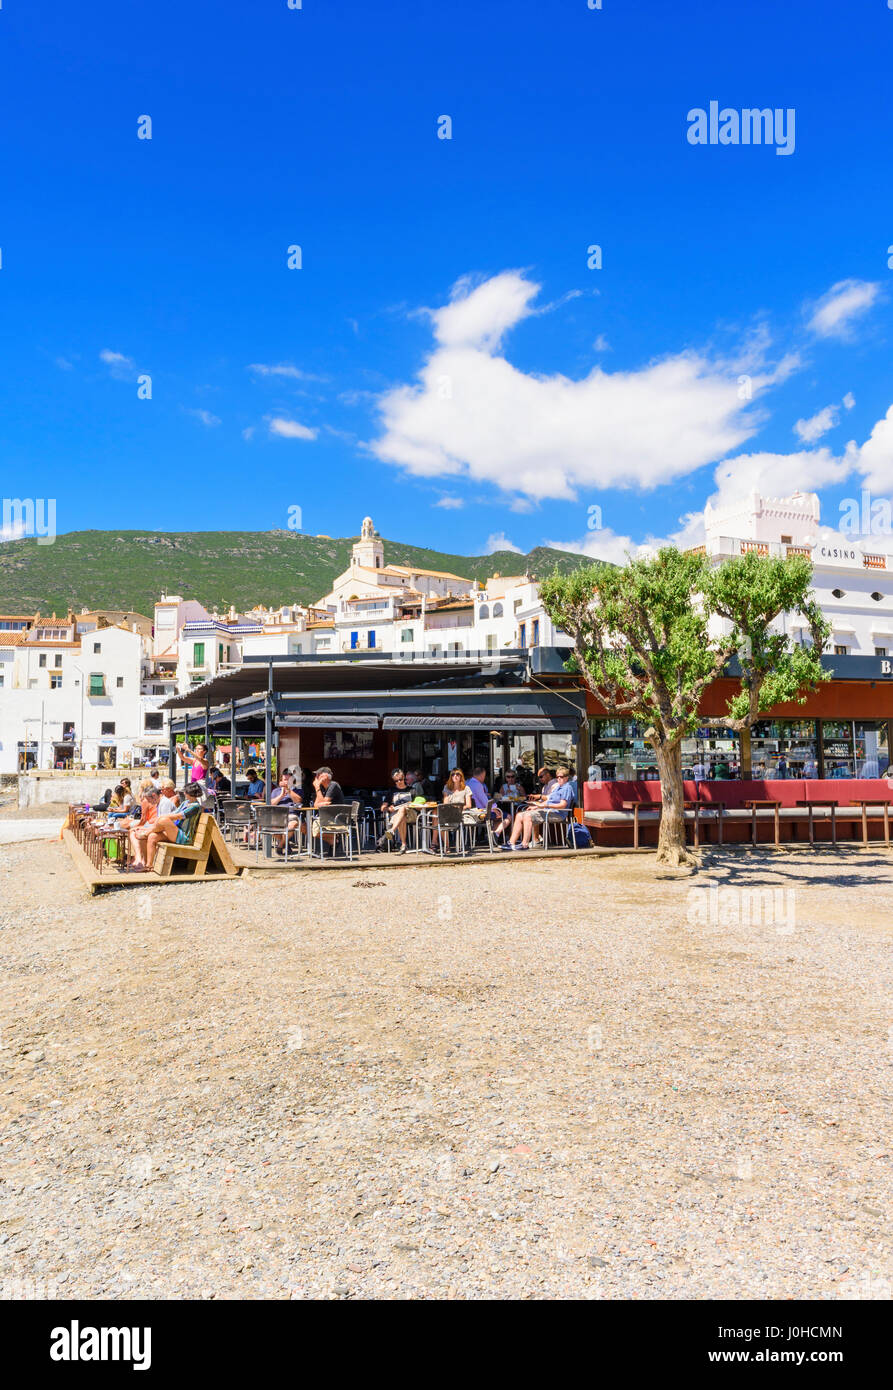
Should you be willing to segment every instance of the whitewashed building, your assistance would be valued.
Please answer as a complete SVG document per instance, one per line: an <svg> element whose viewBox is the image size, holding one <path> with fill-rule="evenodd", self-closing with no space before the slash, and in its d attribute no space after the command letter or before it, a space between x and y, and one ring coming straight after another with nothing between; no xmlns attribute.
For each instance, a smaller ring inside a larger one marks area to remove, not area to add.
<svg viewBox="0 0 893 1390"><path fill-rule="evenodd" d="M0 634L0 772L7 773L79 764L98 767L131 764L146 732L146 714L158 716L159 745L165 740L166 717L154 707L163 701L143 694L145 666L144 639L140 633L119 625L100 626L78 635L74 620L42 620L27 631Z"/></svg>
<svg viewBox="0 0 893 1390"><path fill-rule="evenodd" d="M738 505L716 510L708 503L705 513L705 553L714 563L752 551L765 555L803 554L812 560L814 594L832 628L830 652L837 655L893 657L893 550L884 549L890 538L871 536L867 541L821 527L819 497L813 493L797 493L785 498L765 498L754 491ZM780 625L798 640L806 641L809 634L796 614L783 616Z"/></svg>

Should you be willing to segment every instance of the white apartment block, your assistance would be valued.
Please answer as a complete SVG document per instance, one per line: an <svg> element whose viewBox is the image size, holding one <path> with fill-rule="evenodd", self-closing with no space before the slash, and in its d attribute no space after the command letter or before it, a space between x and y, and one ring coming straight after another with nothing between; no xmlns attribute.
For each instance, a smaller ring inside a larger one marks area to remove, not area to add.
<svg viewBox="0 0 893 1390"><path fill-rule="evenodd" d="M754 491L738 505L720 510L707 505L705 512L705 553L714 563L752 551L765 555L803 554L812 560L814 594L832 628L829 651L838 656L893 657L893 553L883 549L883 538L873 537L864 542L839 532L829 532L820 525L820 506L817 494L797 492L786 498L765 498ZM809 633L797 615L783 615L779 625L799 641L806 641Z"/></svg>
<svg viewBox="0 0 893 1390"><path fill-rule="evenodd" d="M0 772L13 773L33 767L42 769L80 764L86 767L121 766L138 759L142 741L158 732L159 745L165 742L165 717L157 708L163 699L144 695L144 638L140 633L118 625L99 626L80 634L75 621L41 620L28 630L0 631Z"/></svg>

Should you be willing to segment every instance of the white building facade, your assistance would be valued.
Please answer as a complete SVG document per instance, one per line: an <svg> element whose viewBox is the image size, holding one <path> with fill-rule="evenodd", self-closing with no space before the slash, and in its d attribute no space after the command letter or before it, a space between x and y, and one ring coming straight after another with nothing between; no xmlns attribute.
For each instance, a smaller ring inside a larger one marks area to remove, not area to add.
<svg viewBox="0 0 893 1390"><path fill-rule="evenodd" d="M100 627L76 636L73 627L38 627L27 634L0 634L0 772L7 773L76 765L99 768L129 765L139 758L139 746L147 734L146 717L158 725L159 745L166 739L166 717L158 708L163 698L143 695L145 664L144 639L138 632L115 626Z"/></svg>

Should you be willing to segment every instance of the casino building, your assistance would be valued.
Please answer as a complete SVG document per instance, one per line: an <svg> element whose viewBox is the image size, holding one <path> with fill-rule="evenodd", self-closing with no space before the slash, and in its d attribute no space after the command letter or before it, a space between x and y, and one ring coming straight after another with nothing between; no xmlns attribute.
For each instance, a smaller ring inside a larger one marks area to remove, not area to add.
<svg viewBox="0 0 893 1390"><path fill-rule="evenodd" d="M765 498L753 491L737 505L717 510L708 504L705 513L705 545L697 548L715 564L752 550L762 555L807 555L813 562L813 590L832 629L828 652L822 660L832 679L800 704L777 707L753 727L751 742L753 776L771 776L781 761L789 776L838 777L876 776L889 766L893 717L893 553L888 553L889 537L858 538L821 528L819 498L813 493L796 493L786 498ZM653 754L632 722L598 716L590 699L591 757L620 781L642 775L653 767ZM705 727L683 746L683 766L740 761L739 737L734 732ZM705 716L720 716L736 683L720 679L710 690L702 708ZM808 633L795 615L784 615L780 625L798 641L805 641Z"/></svg>

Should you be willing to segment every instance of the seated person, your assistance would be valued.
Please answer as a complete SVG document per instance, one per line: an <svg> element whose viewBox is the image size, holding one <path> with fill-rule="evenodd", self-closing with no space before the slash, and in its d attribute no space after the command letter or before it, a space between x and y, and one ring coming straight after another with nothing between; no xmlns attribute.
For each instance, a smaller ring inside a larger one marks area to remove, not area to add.
<svg viewBox="0 0 893 1390"><path fill-rule="evenodd" d="M280 777L278 785L271 794L270 802L271 806L287 806L290 810L294 807L294 814L289 815L287 823L287 835L291 841L300 842L302 827L300 812L303 806L303 800L301 792L293 789L291 775L285 770ZM286 834L273 841L277 854L285 855Z"/></svg>
<svg viewBox="0 0 893 1390"><path fill-rule="evenodd" d="M410 804L415 794L414 786L410 785L402 769L397 768L392 772L393 789L382 803L382 810L392 812L387 819L386 830L377 842L377 848L382 852L397 838L400 843L399 854L407 853L408 845L406 825L416 823L418 816L418 808L414 808Z"/></svg>
<svg viewBox="0 0 893 1390"><path fill-rule="evenodd" d="M547 796L554 786L556 781L555 775L547 767L543 766L538 771L536 775L539 783L538 795L542 797Z"/></svg>
<svg viewBox="0 0 893 1390"><path fill-rule="evenodd" d="M486 783L486 769L482 766L476 766L466 784L471 791L474 805L473 810L478 820L483 821L486 816L490 801L489 792ZM490 812L496 834L502 834L504 825L503 816L500 810L494 806Z"/></svg>
<svg viewBox="0 0 893 1390"><path fill-rule="evenodd" d="M499 789L499 796L504 799L513 801L525 799L526 794L518 779L516 772L510 769L506 772L504 781L502 785Z"/></svg>
<svg viewBox="0 0 893 1390"><path fill-rule="evenodd" d="M167 815L177 808L179 801L174 782L170 778L166 778L161 781L158 815Z"/></svg>
<svg viewBox="0 0 893 1390"><path fill-rule="evenodd" d="M498 792L501 799L513 803L520 803L526 800L526 793L521 785L516 772L510 768L505 774L505 778ZM504 824L504 831L511 826L515 810L514 804L510 808L501 807Z"/></svg>
<svg viewBox="0 0 893 1390"><path fill-rule="evenodd" d="M191 837L192 821L201 813L200 800L203 794L201 788L196 783L184 789L182 804L169 814L156 816L145 837L145 863L141 868L151 869L154 863L155 854L159 844L165 842L171 842L182 845L188 843Z"/></svg>
<svg viewBox="0 0 893 1390"><path fill-rule="evenodd" d="M132 795L127 793L122 783L114 788L108 809L110 820L116 821L130 814L134 804L134 799Z"/></svg>
<svg viewBox="0 0 893 1390"><path fill-rule="evenodd" d="M313 777L313 804L315 808L345 804L345 798L342 788L334 779L332 769L324 765L317 770ZM326 844L334 847L335 835L326 834L322 837ZM313 834L318 836L319 832L318 823L314 823Z"/></svg>
<svg viewBox="0 0 893 1390"><path fill-rule="evenodd" d="M443 796L442 801L444 805L458 805L466 812L472 810L474 804L471 789L467 786L464 775L460 768L456 768L449 773L446 784L443 788ZM436 813L434 815L433 842L436 846L439 841Z"/></svg>
<svg viewBox="0 0 893 1390"><path fill-rule="evenodd" d="M570 774L568 768L561 766L556 771L556 781L551 791L539 802L518 813L515 820L511 835L510 846L512 850L529 848L532 836L536 840L536 827L545 826L547 812L549 821L557 819L563 822L567 820L568 811L574 804L573 792L570 786Z"/></svg>
<svg viewBox="0 0 893 1390"><path fill-rule="evenodd" d="M246 775L247 779L247 787L244 794L247 799L261 799L264 795L264 783L258 776L257 771L253 768L249 768Z"/></svg>
<svg viewBox="0 0 893 1390"><path fill-rule="evenodd" d="M130 841L133 861L131 866L135 870L146 870L147 864L144 853L145 843L152 830L158 814L159 792L151 787L142 798L140 808L140 815L138 823L124 821L122 827L130 829Z"/></svg>
<svg viewBox="0 0 893 1390"><path fill-rule="evenodd" d="M420 769L414 769L406 773L406 783L412 790L413 799L421 797L428 801L429 797L426 779Z"/></svg>

